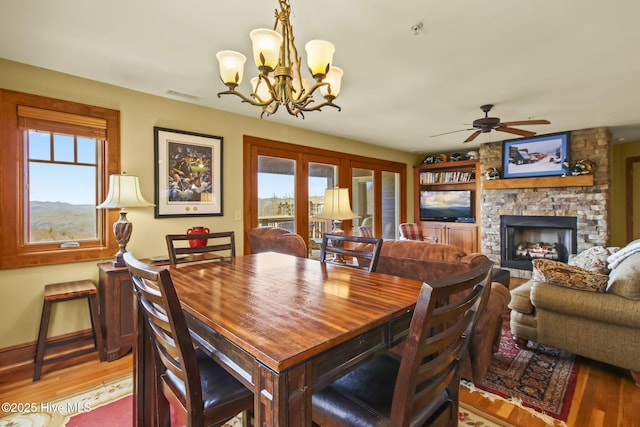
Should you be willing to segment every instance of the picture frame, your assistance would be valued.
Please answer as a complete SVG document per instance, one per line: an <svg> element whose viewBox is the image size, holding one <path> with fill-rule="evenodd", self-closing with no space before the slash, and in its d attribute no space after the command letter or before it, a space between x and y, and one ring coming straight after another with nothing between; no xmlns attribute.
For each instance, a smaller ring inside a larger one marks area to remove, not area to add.
<svg viewBox="0 0 640 427"><path fill-rule="evenodd" d="M503 160L503 178L516 178L566 175L567 171L567 163L569 159L569 140L570 136L569 132L558 133L504 141L502 154Z"/></svg>
<svg viewBox="0 0 640 427"><path fill-rule="evenodd" d="M223 216L222 171L223 137L166 128L154 127L155 190L155 217L214 216Z"/></svg>

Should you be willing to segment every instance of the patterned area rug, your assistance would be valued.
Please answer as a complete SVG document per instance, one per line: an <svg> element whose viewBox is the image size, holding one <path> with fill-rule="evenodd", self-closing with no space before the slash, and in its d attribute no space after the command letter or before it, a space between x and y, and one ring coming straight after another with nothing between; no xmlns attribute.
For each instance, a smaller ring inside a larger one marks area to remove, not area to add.
<svg viewBox="0 0 640 427"><path fill-rule="evenodd" d="M120 380L101 385L93 389L53 402L41 405L40 411L16 414L0 419L0 427L94 427L111 426L126 427L132 425L132 377L127 377ZM458 427L512 427L512 425L493 415L484 413L461 402L458 423ZM237 416L222 427L240 427L242 423L242 417Z"/></svg>
<svg viewBox="0 0 640 427"><path fill-rule="evenodd" d="M521 407L531 408L540 414L550 416L555 419L563 421L567 420L575 388L579 366L573 354L556 348L530 342L526 350L519 350L513 342L509 326L509 309L503 315L503 329L499 352L494 355L494 360L484 381L474 386L478 389L483 390L505 398ZM464 384L469 388L474 388L469 382Z"/></svg>

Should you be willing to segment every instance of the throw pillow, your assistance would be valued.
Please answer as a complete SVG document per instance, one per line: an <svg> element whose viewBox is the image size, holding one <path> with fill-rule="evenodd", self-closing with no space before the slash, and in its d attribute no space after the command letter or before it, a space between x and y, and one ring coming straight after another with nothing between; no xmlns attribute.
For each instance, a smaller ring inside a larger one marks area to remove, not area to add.
<svg viewBox="0 0 640 427"><path fill-rule="evenodd" d="M582 268L551 260L539 259L533 261L534 275L543 279L543 281L553 284L570 288L594 292L604 292L608 282L608 276L603 274L589 271Z"/></svg>
<svg viewBox="0 0 640 427"><path fill-rule="evenodd" d="M609 278L609 283L605 292L615 294L625 298L637 301L640 300L640 253L635 253L627 258L621 264L611 271Z"/></svg>
<svg viewBox="0 0 640 427"><path fill-rule="evenodd" d="M568 264L587 270L604 274L608 274L609 270L607 261L608 257L619 250L619 247L611 247L596 246L589 248L576 255L571 257Z"/></svg>

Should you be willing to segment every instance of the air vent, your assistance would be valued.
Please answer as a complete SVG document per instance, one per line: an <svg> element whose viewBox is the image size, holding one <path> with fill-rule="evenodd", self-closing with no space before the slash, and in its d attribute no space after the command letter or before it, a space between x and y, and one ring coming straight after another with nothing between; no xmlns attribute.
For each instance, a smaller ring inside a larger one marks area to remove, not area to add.
<svg viewBox="0 0 640 427"><path fill-rule="evenodd" d="M173 96L185 99L192 101L198 101L202 99L201 97L196 96L176 91L172 90L167 90L166 94Z"/></svg>

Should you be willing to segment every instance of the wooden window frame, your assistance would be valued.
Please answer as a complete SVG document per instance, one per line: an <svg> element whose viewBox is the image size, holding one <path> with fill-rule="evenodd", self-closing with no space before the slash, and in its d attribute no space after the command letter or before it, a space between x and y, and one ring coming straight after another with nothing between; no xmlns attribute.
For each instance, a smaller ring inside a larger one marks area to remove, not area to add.
<svg viewBox="0 0 640 427"><path fill-rule="evenodd" d="M98 173L99 178L97 193L100 198L107 194L109 175L120 173L120 111L8 90L0 89L0 223L0 269L5 269L79 262L112 258L119 248L112 231L112 225L118 218L118 212L114 210L99 210L98 215L98 240L83 244L78 247L63 247L59 244L26 244L25 239L23 214L25 187L23 168L26 162L24 149L22 145L25 129L38 122L46 123L51 130L59 122L63 128L75 127L80 133L102 139L102 150L99 154L101 167Z"/></svg>

